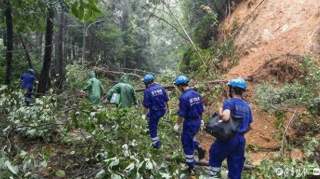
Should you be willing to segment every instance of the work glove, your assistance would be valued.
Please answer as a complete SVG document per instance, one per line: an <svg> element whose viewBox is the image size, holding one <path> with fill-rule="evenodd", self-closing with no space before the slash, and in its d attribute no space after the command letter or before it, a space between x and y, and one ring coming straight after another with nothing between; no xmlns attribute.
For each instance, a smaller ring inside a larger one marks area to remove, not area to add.
<svg viewBox="0 0 320 179"><path fill-rule="evenodd" d="M201 130L203 130L205 126L205 124L203 120L201 120L201 124L200 128L201 126Z"/></svg>
<svg viewBox="0 0 320 179"><path fill-rule="evenodd" d="M146 115L144 113L142 116L143 121L144 120L146 120Z"/></svg>
<svg viewBox="0 0 320 179"><path fill-rule="evenodd" d="M174 127L174 131L178 133L179 131L180 125L176 123Z"/></svg>

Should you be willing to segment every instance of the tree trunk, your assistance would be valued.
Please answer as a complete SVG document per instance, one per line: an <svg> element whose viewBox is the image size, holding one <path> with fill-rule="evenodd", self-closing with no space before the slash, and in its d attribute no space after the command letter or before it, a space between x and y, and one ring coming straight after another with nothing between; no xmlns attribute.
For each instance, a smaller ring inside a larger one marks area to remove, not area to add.
<svg viewBox="0 0 320 179"><path fill-rule="evenodd" d="M39 93L44 94L48 89L50 80L49 77L50 68L52 56L52 45L53 33L53 29L54 23L53 25L54 14L54 10L51 8L53 7L48 7L47 21L46 31L45 40L45 49L43 61L43 64L40 76L38 90Z"/></svg>
<svg viewBox="0 0 320 179"><path fill-rule="evenodd" d="M120 25L121 26L121 30L123 33L122 39L125 46L129 44L129 36L128 32L129 26L129 4L128 0L125 0L122 5L121 9L123 13L122 14ZM130 54L127 51L129 49L126 49L126 52L127 54L123 56L121 67L130 68L128 55Z"/></svg>
<svg viewBox="0 0 320 179"><path fill-rule="evenodd" d="M12 14L11 5L9 1L10 0L7 0L6 3L6 7L5 14L7 30L6 35L6 68L5 79L5 83L6 85L10 85L11 80L12 68L12 60L13 42L13 27Z"/></svg>
<svg viewBox="0 0 320 179"><path fill-rule="evenodd" d="M64 35L65 17L64 12L62 9L60 16L60 20L58 37L58 41L57 56L57 64L56 71L58 76L56 86L58 89L62 89L63 85L64 77L65 79L64 74L65 69L64 60Z"/></svg>
<svg viewBox="0 0 320 179"><path fill-rule="evenodd" d="M25 55L28 63L29 68L33 68L32 62L29 52L23 39L22 35L19 35L20 40L24 50L25 51Z"/></svg>

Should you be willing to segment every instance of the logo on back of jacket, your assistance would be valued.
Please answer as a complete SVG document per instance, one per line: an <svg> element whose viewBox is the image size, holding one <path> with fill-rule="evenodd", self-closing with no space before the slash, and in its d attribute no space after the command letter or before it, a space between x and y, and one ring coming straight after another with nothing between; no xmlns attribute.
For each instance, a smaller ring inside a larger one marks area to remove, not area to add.
<svg viewBox="0 0 320 179"><path fill-rule="evenodd" d="M163 95L163 91L160 89L156 89L158 90L155 90L151 92L152 96L156 96Z"/></svg>
<svg viewBox="0 0 320 179"><path fill-rule="evenodd" d="M249 113L249 110L247 106L239 105L235 105L235 109L238 113L239 112L243 114L245 114Z"/></svg>
<svg viewBox="0 0 320 179"><path fill-rule="evenodd" d="M196 97L189 99L189 102L191 106L198 104L200 104L201 100L200 97Z"/></svg>

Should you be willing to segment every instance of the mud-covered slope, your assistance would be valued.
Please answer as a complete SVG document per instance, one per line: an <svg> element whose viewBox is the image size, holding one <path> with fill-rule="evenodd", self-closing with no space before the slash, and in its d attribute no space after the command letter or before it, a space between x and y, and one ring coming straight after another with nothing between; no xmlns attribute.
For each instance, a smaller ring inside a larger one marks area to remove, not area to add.
<svg viewBox="0 0 320 179"><path fill-rule="evenodd" d="M278 77L277 80L284 82L290 81L303 73L296 69L296 62L306 55L320 56L320 0L243 0L234 10L232 14L224 20L220 27L220 32L222 36L232 33L235 35L235 43L239 60L239 64L232 68L225 76L228 79L240 76L244 77L251 76L256 80L266 81L274 76ZM272 151L278 151L280 147L280 140L274 136L278 130L275 126L273 116L262 111L255 105L254 94L255 83L250 83L250 87L247 96L252 105L254 118L252 129L246 136L248 145L259 148L259 150L253 151L248 155L250 163L259 164L262 159L272 158Z"/></svg>
<svg viewBox="0 0 320 179"><path fill-rule="evenodd" d="M244 0L235 10L230 17L226 18L226 19L222 26L222 32L228 32L235 26L239 27L236 31L235 42L240 57L239 64L230 71L227 75L229 78L237 76L247 76L252 75L269 60L275 58L289 54L298 55L302 55L311 54L316 56L320 55L320 0Z"/></svg>

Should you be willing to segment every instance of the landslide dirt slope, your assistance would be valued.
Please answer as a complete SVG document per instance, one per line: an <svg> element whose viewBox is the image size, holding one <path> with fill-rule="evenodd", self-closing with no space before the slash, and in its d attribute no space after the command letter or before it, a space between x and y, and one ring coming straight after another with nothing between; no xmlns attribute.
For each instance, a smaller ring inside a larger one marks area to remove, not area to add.
<svg viewBox="0 0 320 179"><path fill-rule="evenodd" d="M231 31L232 27L237 26L235 42L240 57L239 64L230 71L227 75L229 78L237 76L247 76L252 75L263 65L270 59L288 54L301 55L311 54L316 56L320 55L320 0L244 0L226 20L222 26L222 31L225 32Z"/></svg>
<svg viewBox="0 0 320 179"><path fill-rule="evenodd" d="M237 51L239 55L239 64L231 69L225 76L229 79L240 76L245 77L250 76L259 78L264 81L274 74L278 74L282 82L292 79L282 76L292 76L301 74L291 69L296 69L294 61L306 55L320 56L320 0L243 0L234 10L232 14L225 19L220 28L221 36L235 32L235 43ZM264 149L256 152L251 152L248 157L252 164L259 164L261 160L268 158L272 158L271 151L279 151L280 143L276 136L277 130L274 124L274 117L261 111L255 104L253 97L255 84L251 82L248 94L249 100L252 104L254 119L252 126L252 130L246 135L248 145ZM286 73L280 73L283 65L288 72ZM276 69L267 69L273 65ZM232 32L236 25L236 30ZM274 70L278 71L273 74Z"/></svg>

